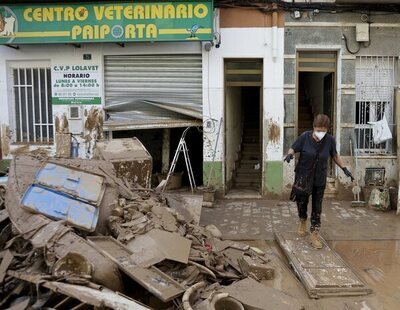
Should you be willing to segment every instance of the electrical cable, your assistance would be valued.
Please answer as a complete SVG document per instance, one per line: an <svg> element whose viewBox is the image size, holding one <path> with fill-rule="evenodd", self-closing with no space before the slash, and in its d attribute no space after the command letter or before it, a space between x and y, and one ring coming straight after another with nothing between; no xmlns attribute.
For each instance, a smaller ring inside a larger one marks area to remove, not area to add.
<svg viewBox="0 0 400 310"><path fill-rule="evenodd" d="M343 33L342 36L345 42L345 46L347 51L351 54L353 54L353 55L358 53L359 52L361 48L361 44L359 42L358 45L358 49L355 51L351 51L348 46L347 38Z"/></svg>
<svg viewBox="0 0 400 310"><path fill-rule="evenodd" d="M215 7L225 7L229 8L236 7L243 7L259 9L266 13L276 10L271 7L273 3L277 4L279 10L292 11L307 11L316 9L321 12L330 13L354 12L357 13L365 13L365 11L373 11L384 12L388 14L400 14L400 5L396 4L344 4L322 3L291 3L279 0L267 0L254 2L249 0L236 1L228 0L215 0Z"/></svg>

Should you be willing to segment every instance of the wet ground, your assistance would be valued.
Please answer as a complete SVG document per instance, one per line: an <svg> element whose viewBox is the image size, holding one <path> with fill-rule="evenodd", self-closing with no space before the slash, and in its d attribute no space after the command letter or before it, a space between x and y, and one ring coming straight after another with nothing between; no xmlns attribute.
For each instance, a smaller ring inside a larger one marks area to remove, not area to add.
<svg viewBox="0 0 400 310"><path fill-rule="evenodd" d="M203 208L201 221L203 225L212 223L219 227L225 237L238 240L253 240L243 242L256 246L268 253L272 260L270 264L275 267L275 279L263 282L268 286L273 287L295 298L307 309L324 310L343 309L350 310L386 309L390 310L400 309L400 218L393 212L384 213L366 208L351 208L349 202L342 202L330 201L324 202L322 225L323 235L330 245L366 283L373 291L371 295L358 297L329 297L316 300L310 299L305 289L293 272L285 256L273 238L273 230L278 229L282 231L296 229L297 214L296 206L290 202L286 202L259 200L220 200L215 204L215 208Z"/></svg>
<svg viewBox="0 0 400 310"><path fill-rule="evenodd" d="M203 208L201 220L200 224L215 224L221 231L224 238L235 240L274 240L274 230L283 231L291 231L296 229L297 225L297 208L295 203L291 202L283 202L258 199L250 199L246 200L220 200L215 203L213 208ZM326 240L381 240L400 239L400 217L395 216L395 211L386 212L376 211L366 207L362 207L354 208L350 206L350 202L324 201L322 215L322 230L321 232Z"/></svg>

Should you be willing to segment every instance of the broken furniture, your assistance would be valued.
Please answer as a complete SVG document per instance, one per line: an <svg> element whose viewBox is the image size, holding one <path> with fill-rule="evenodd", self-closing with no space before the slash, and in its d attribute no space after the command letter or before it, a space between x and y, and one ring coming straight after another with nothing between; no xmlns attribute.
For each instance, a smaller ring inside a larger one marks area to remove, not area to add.
<svg viewBox="0 0 400 310"><path fill-rule="evenodd" d="M70 252L78 252L91 262L93 268L92 281L105 286L114 291L122 291L123 287L120 275L116 264L106 257L83 238L67 227L61 222L56 222L40 214L30 212L26 209L21 207L20 203L20 199L35 177L42 164L40 160L31 156L16 156L10 166L9 179L6 195L6 207L8 214L13 226L18 234L22 235L24 239L30 240L34 248L44 249L46 246L47 252L52 253L53 259L61 258ZM83 170L103 175L99 167L112 172L113 168L111 164L103 161L76 159L58 159L56 163L73 167L78 167ZM106 219L109 215L109 204L118 198L115 188L111 186L107 186L101 203L99 207L102 211L99 216L97 231L103 231L102 227L106 227Z"/></svg>
<svg viewBox="0 0 400 310"><path fill-rule="evenodd" d="M105 181L104 177L90 173L85 172L81 170L52 163L45 163L38 171L34 180L35 184L30 185L26 191L21 201L22 206L31 211L43 214L53 219L66 221L73 226L89 231L94 231L96 227L99 214L98 206L99 206L103 197L105 189Z"/></svg>
<svg viewBox="0 0 400 310"><path fill-rule="evenodd" d="M116 263L119 267L122 270L133 279L155 295L156 296L165 302L183 294L184 290L180 284L161 271L157 268L151 265L147 268L142 267L135 262L133 253L126 247L113 238L111 237L88 237L88 239L95 247L100 249L103 253Z"/></svg>
<svg viewBox="0 0 400 310"><path fill-rule="evenodd" d="M150 154L144 146L136 137L133 138L117 139L106 141L100 141L96 143L95 158L102 159L112 163L115 169L116 175L119 178L123 180L127 180L128 182L138 184L143 187L147 188L151 188L152 164L152 158Z"/></svg>
<svg viewBox="0 0 400 310"><path fill-rule="evenodd" d="M370 294L372 291L364 282L344 261L339 255L329 247L325 241L320 237L323 247L322 249L313 249L306 238L297 236L296 232L275 232L276 240L288 258L290 263L298 277L305 287L308 293L311 298L317 298L331 296L357 296Z"/></svg>
<svg viewBox="0 0 400 310"><path fill-rule="evenodd" d="M205 288L212 292L221 283L228 285L247 276L258 279L256 269L242 272L238 261L244 256L249 267L266 269L269 261L262 253L240 243L219 239L220 233L217 228L210 225L204 228L198 225L202 200L202 196L178 196L169 193L169 206L165 195L146 189L131 187L115 176L112 164L103 160L55 159L44 164L36 157L16 156L10 172L9 186L6 195L6 211L4 217L7 223L1 234L2 238L10 252L7 259L4 252L0 252L4 263L0 269L4 271L6 284L20 285L23 280L51 290L44 293L64 299L59 303L68 303L68 295L77 303L70 308L101 304L113 308L124 309L123 300L116 297L116 291L125 293L134 298L132 307L140 305L135 299L157 309L171 305L182 310L182 295L194 285L204 282ZM91 205L99 211L98 224L95 230L96 236L90 236L82 229L62 221L55 221L41 214L30 212L20 204L23 193L32 186L41 187L47 190L45 197L54 193L63 195ZM24 299L31 297L29 305L43 303L43 298L33 296L31 290L35 286L25 283ZM104 195L93 195L92 190L100 194L103 182L95 183L92 189L89 185L92 175L104 181ZM217 306L231 305L230 300L221 299L219 294L210 299ZM191 303L196 306L205 299L195 294ZM7 293L18 294L17 288L8 286ZM123 303L109 306L113 296ZM26 251L21 254L17 251L21 243ZM198 207L196 212L192 212L194 203ZM59 296L57 292L65 293L66 297ZM107 297L97 292L107 292ZM76 173L88 174L77 177ZM3 303L10 306L12 301ZM57 177L62 170L62 177ZM103 237L110 234L114 237Z"/></svg>

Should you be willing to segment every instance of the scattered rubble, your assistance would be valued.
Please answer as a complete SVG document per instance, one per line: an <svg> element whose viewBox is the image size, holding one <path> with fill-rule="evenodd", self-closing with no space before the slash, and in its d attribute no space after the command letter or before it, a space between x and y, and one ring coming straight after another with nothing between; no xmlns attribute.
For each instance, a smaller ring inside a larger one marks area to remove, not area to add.
<svg viewBox="0 0 400 310"><path fill-rule="evenodd" d="M198 225L201 209L201 198L194 213L187 201L196 201L169 193L165 195L139 186L131 178L117 177L113 164L104 160L88 160L59 158L50 160L26 156L16 156L11 164L5 202L6 209L0 210L0 307L11 307L21 302L21 309L32 308L70 309L82 305L124 309L266 309L270 304L281 305L280 309L301 309L302 307L280 292L262 285L257 281L274 278L274 270L268 265L269 259L261 250L235 242L221 239L221 234L215 226L202 227ZM28 199L31 191L38 191L40 199ZM76 206L92 209L95 213L85 214ZM96 219L91 218L92 214L98 214ZM81 223L89 223L93 226L86 226Z"/></svg>

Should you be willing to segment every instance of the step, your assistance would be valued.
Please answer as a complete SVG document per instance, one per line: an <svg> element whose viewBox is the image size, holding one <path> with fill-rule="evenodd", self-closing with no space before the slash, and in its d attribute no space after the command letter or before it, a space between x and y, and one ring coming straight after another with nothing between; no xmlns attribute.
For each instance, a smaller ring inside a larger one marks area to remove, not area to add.
<svg viewBox="0 0 400 310"><path fill-rule="evenodd" d="M260 144L258 143L242 143L242 150L256 150L260 148Z"/></svg>
<svg viewBox="0 0 400 310"><path fill-rule="evenodd" d="M246 149L241 151L242 156L247 155L255 155L259 156L261 152L259 151L261 150L252 150Z"/></svg>
<svg viewBox="0 0 400 310"><path fill-rule="evenodd" d="M244 160L256 160L258 163L261 159L261 158L260 154L256 154L252 153L253 154L242 154L240 160L239 158L239 163L240 163Z"/></svg>
<svg viewBox="0 0 400 310"><path fill-rule="evenodd" d="M298 114L298 119L301 120L313 120L313 118L314 118L312 113L306 113L308 112L304 113L300 112Z"/></svg>
<svg viewBox="0 0 400 310"><path fill-rule="evenodd" d="M244 129L243 131L243 135L258 135L256 136L260 135L260 131L257 129L258 130L248 129Z"/></svg>
<svg viewBox="0 0 400 310"><path fill-rule="evenodd" d="M239 168L237 169L252 169L257 171L258 170L254 169L254 166L258 163L260 162L258 161L255 162L257 163L246 163L240 162L239 164ZM261 168L261 163L260 165L260 170Z"/></svg>
<svg viewBox="0 0 400 310"><path fill-rule="evenodd" d="M238 168L236 171L236 176L239 177L257 177L261 176L261 170L252 169Z"/></svg>
<svg viewBox="0 0 400 310"><path fill-rule="evenodd" d="M312 107L307 105L299 105L298 108L299 113L312 113Z"/></svg>
<svg viewBox="0 0 400 310"><path fill-rule="evenodd" d="M261 180L258 182L241 182L233 181L233 187L244 189L250 189L254 188L255 189L259 189L261 186Z"/></svg>
<svg viewBox="0 0 400 310"><path fill-rule="evenodd" d="M250 164L254 165L261 162L259 161L261 160L247 159L241 159L239 163L241 164L239 165L246 164Z"/></svg>
<svg viewBox="0 0 400 310"><path fill-rule="evenodd" d="M261 175L257 176L247 175L249 176L237 176L233 178L235 183L260 183L261 181Z"/></svg>
<svg viewBox="0 0 400 310"><path fill-rule="evenodd" d="M254 166L250 166L249 164L249 167L240 167L236 169L236 172L239 173L247 174L252 173L257 173L261 174L261 166L260 169L254 169Z"/></svg>
<svg viewBox="0 0 400 310"><path fill-rule="evenodd" d="M259 137L255 137L243 136L242 139L243 142L246 143L258 143L260 142L260 138Z"/></svg>

